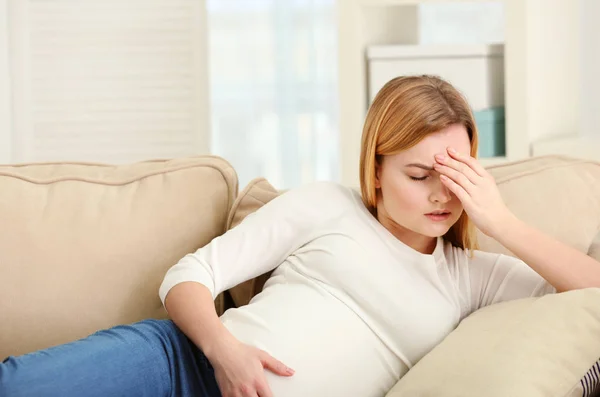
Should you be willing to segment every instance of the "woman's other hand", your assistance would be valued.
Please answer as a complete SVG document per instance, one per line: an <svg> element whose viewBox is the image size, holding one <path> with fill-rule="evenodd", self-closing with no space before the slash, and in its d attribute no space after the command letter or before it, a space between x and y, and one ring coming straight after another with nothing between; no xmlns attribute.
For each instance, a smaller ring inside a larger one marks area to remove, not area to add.
<svg viewBox="0 0 600 397"><path fill-rule="evenodd" d="M213 353L209 359L215 371L216 379L223 397L272 397L273 395L267 382L264 371L269 370L277 375L289 377L295 374L293 370L264 351L242 343L234 338L219 342L220 346L211 349Z"/></svg>

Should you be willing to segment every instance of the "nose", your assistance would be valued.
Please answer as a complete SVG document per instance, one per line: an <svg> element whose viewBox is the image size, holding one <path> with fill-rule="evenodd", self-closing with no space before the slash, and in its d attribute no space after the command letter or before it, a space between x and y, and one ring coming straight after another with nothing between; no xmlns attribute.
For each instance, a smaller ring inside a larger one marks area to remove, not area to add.
<svg viewBox="0 0 600 397"><path fill-rule="evenodd" d="M445 203L449 202L451 199L451 192L438 178L436 182L432 192L430 198L432 202Z"/></svg>

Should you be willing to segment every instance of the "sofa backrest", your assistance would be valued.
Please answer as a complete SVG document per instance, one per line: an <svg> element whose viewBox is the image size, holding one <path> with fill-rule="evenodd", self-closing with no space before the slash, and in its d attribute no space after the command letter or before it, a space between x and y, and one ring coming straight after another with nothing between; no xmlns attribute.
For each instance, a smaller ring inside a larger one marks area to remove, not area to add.
<svg viewBox="0 0 600 397"><path fill-rule="evenodd" d="M165 318L166 314L158 297L158 288L167 270L186 254L194 251L225 231L228 214L237 193L237 177L231 165L224 160L212 155L164 161L152 161L120 166L76 163L30 164L0 167L0 359L81 338L99 329L149 318Z"/></svg>

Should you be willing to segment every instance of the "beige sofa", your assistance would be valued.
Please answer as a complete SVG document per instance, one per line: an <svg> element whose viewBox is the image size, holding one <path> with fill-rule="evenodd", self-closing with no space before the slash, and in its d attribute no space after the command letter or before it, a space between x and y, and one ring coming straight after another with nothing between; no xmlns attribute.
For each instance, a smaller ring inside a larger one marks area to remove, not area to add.
<svg viewBox="0 0 600 397"><path fill-rule="evenodd" d="M217 156L151 161L121 166L77 163L31 164L0 166L0 359L84 337L98 329L151 317L166 318L157 293L163 275L180 257L199 248L238 223L245 216L279 194L266 180L256 179L238 195L237 175L230 164ZM491 306L471 315L442 343L413 368L390 392L389 396L495 396L583 396L586 386L580 381L600 356L600 290L589 289ZM576 159L549 156L489 168L495 178L507 204L519 217L600 261L600 164ZM248 281L216 299L218 311L226 305L246 303L260 288L261 279ZM481 235L482 250L509 253L496 242Z"/></svg>

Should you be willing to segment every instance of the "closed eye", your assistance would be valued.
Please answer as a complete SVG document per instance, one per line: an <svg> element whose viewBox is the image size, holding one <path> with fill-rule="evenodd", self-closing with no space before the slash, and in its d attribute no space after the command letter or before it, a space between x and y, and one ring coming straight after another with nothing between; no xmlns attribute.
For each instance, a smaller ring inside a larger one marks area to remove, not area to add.
<svg viewBox="0 0 600 397"><path fill-rule="evenodd" d="M429 176L419 177L414 177L410 176L411 179L417 181L424 181Z"/></svg>

